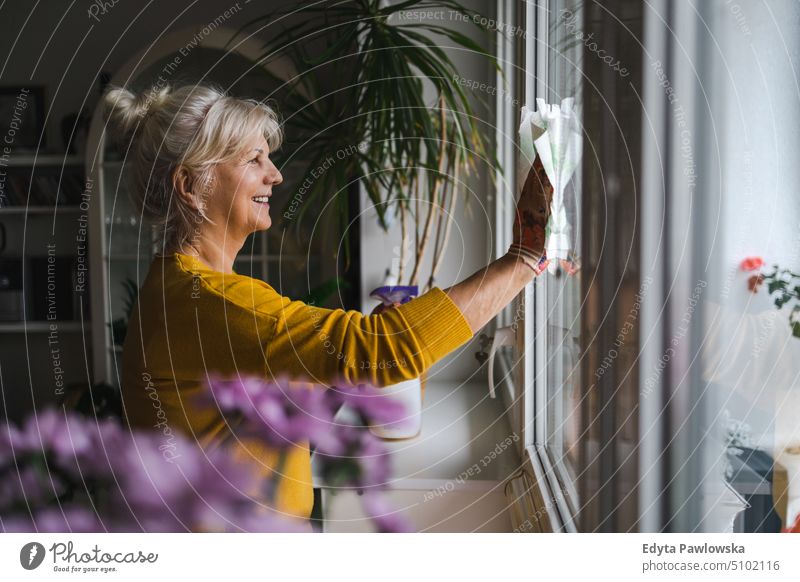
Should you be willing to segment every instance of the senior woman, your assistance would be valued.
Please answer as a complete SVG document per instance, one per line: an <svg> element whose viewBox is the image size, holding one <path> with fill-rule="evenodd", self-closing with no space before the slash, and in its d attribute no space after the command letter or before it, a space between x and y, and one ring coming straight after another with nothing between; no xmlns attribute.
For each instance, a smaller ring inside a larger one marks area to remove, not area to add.
<svg viewBox="0 0 800 582"><path fill-rule="evenodd" d="M269 157L281 144L281 128L273 111L260 102L235 98L209 86L186 86L175 89L164 87L137 96L124 88L113 88L104 95L109 136L115 137L135 169L134 202L145 218L162 228L162 252L156 255L141 288L124 343L122 389L126 419L133 426L169 425L171 431L181 431L205 447L229 442L242 462L254 463L266 476L275 465L277 454L262 443L235 435L216 408L197 405L194 396L204 390L208 376L285 376L320 384L343 380L384 386L417 377L448 353L465 343L506 305L541 271L550 187L539 163L529 176L518 204L514 241L508 253L460 283L444 290L436 288L405 304L369 317L355 311L323 309L282 296L269 283L234 273L233 262L249 234L271 228L270 200L283 177ZM309 448L297 445L288 456L274 502L278 510L307 518L313 505ZM406 366L358 366L358 362L375 362L404 359ZM319 339L322 335L335 345L334 353ZM159 402L158 418L153 403L155 394Z"/></svg>

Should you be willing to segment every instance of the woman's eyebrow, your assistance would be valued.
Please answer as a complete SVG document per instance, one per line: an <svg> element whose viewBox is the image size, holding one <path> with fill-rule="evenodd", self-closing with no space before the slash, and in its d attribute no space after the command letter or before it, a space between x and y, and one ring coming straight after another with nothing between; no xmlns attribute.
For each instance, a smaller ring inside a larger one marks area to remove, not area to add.
<svg viewBox="0 0 800 582"><path fill-rule="evenodd" d="M250 150L246 150L242 155L241 153L241 159L244 160L248 160L253 151L260 155L264 155L264 150L261 148L256 147Z"/></svg>

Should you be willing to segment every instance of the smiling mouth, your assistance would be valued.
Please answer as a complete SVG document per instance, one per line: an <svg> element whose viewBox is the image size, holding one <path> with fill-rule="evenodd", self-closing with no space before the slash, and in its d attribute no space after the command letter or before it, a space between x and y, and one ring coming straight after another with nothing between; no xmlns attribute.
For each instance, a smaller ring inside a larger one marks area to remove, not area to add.
<svg viewBox="0 0 800 582"><path fill-rule="evenodd" d="M269 206L268 202L269 200L269 196L257 196L252 198L252 201L258 204Z"/></svg>

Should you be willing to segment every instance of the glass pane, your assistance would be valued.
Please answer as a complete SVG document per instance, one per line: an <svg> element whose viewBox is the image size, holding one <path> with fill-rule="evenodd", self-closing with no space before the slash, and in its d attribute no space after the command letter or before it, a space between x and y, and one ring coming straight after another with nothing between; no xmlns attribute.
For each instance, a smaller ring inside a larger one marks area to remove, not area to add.
<svg viewBox="0 0 800 582"><path fill-rule="evenodd" d="M312 174L315 170L313 162L296 156L279 167L284 181L273 188L273 201L271 215L273 224L268 233L268 246L270 255L304 253L308 251L315 252L327 246L324 238L326 234L326 224L336 211L336 201L327 202L320 197L309 199L308 186L316 181Z"/></svg>
<svg viewBox="0 0 800 582"><path fill-rule="evenodd" d="M676 438L687 440L691 445L673 453L675 466L688 468L677 476L686 491L684 499L675 498L673 514L682 530L730 531L732 517L744 504L723 498L727 482L748 505L738 516L734 531L774 533L794 525L800 514L800 337L797 330L799 279L789 273L800 273L800 166L797 162L800 151L800 109L797 104L796 74L800 60L800 40L796 34L800 5L796 2L769 2L748 6L746 20L740 11L726 10L703 39L709 71L728 67L724 82L714 86L709 105L715 125L727 131L719 149L719 169L699 158L701 137L694 137L698 185L695 191L684 181L675 181L674 189L695 192L690 199L713 192L702 207L691 212L696 232L708 233L696 241L692 254L706 270L685 271L687 283L677 298L672 323L673 354L689 353L694 367L676 355L670 363L680 381L673 390L688 395L685 426L675 426ZM740 261L755 254L767 261L763 268L744 273ZM682 177L695 175L687 172L682 157L676 165ZM703 186L710 176L718 176L718 189ZM752 104L752 114L740 117L742 103ZM696 60L690 55L672 66L679 67ZM708 110L697 101L698 117L704 117ZM764 67L764 54L770 54L769 67ZM691 102L688 97L678 93L681 103ZM767 279L757 286L758 272ZM694 379L690 387L682 381L687 377ZM716 138L716 134L705 137L705 144ZM794 289L794 298L781 289Z"/></svg>
<svg viewBox="0 0 800 582"><path fill-rule="evenodd" d="M544 278L542 284L547 321L546 350L547 448L566 497L577 505L573 484L578 451L577 442L581 425L580 392L580 309L581 277L578 258L559 260L551 257L550 271ZM581 2L573 0L549 0L548 5L550 40L548 52L548 72L546 101L550 104L561 105L564 99L573 98L575 110L581 111L581 71L582 45L575 41L575 32L582 20ZM564 189L563 195L555 194L551 227L558 213L562 210L568 218L570 236L569 245L571 249L579 250L580 216L580 171L576 171Z"/></svg>

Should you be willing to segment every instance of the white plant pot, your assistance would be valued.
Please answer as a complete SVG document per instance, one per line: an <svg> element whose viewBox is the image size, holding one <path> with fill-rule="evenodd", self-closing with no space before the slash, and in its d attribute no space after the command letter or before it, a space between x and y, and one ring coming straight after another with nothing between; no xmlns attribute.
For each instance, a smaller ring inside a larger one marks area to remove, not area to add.
<svg viewBox="0 0 800 582"><path fill-rule="evenodd" d="M405 411L404 418L396 422L370 426L370 431L378 437L386 439L406 439L415 437L420 433L422 425L422 394L420 378L416 378L379 389L386 396L402 403Z"/></svg>

